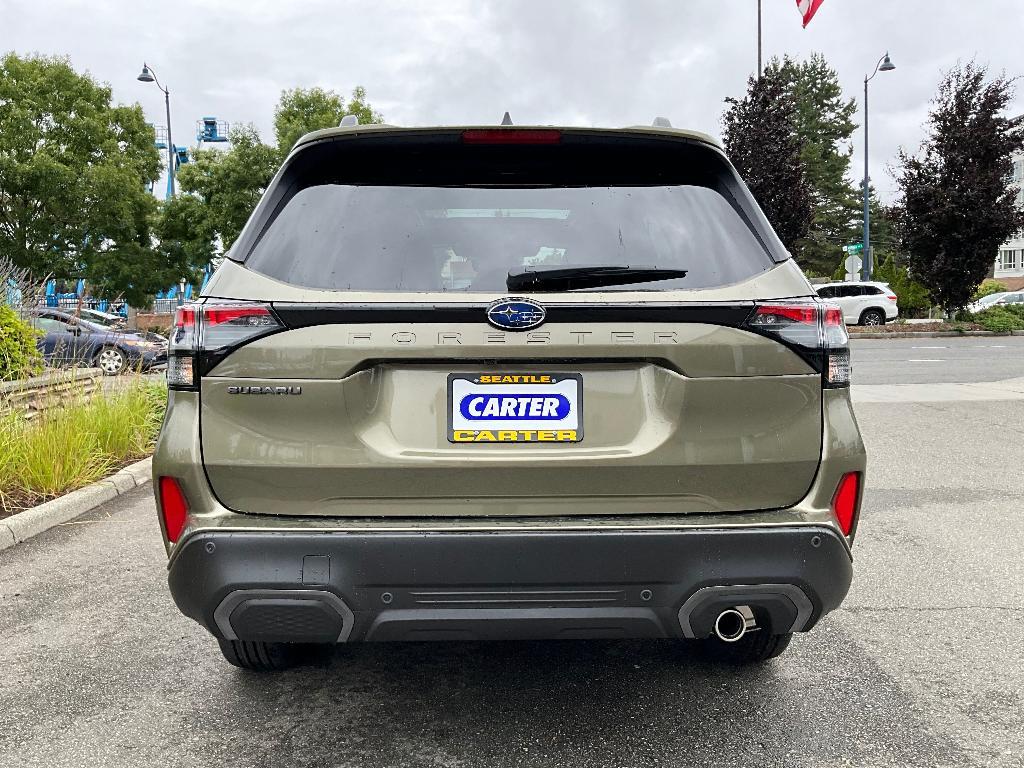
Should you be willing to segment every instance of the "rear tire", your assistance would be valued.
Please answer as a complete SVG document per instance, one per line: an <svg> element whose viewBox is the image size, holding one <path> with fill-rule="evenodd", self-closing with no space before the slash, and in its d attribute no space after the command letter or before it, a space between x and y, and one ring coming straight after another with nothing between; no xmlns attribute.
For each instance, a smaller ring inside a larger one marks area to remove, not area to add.
<svg viewBox="0 0 1024 768"><path fill-rule="evenodd" d="M870 309L863 312L860 319L860 325L867 326L880 326L884 325L886 321L885 315L880 309Z"/></svg>
<svg viewBox="0 0 1024 768"><path fill-rule="evenodd" d="M792 633L772 634L762 629L748 632L736 642L728 643L714 637L692 641L699 655L709 662L737 665L746 665L763 663L780 655L786 650L792 638Z"/></svg>
<svg viewBox="0 0 1024 768"><path fill-rule="evenodd" d="M256 641L218 640L222 654L229 663L242 669L258 672L268 672L285 670L295 665L301 658L300 647L291 644Z"/></svg>

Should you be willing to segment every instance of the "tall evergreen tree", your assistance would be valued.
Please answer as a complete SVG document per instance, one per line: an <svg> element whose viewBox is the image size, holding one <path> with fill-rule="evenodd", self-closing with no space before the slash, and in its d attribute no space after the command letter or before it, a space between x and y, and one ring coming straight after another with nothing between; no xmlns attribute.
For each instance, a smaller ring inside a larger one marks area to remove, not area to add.
<svg viewBox="0 0 1024 768"><path fill-rule="evenodd" d="M785 246L792 251L797 243L806 237L813 215L812 194L801 155L802 145L797 129L795 104L787 93L786 82L779 72L767 72L759 79L752 77L748 80L746 95L741 99L726 98L727 108L723 117L724 139L726 151Z"/></svg>
<svg viewBox="0 0 1024 768"><path fill-rule="evenodd" d="M796 106L796 130L802 142L801 156L812 192L813 218L807 237L798 242L795 255L805 270L818 275L830 275L842 259L841 245L861 240L855 229L861 218L860 191L850 184L848 177L852 153L853 118L857 110L855 100L844 98L837 74L820 53L813 53L808 60L799 62L787 56L780 61L777 57L769 62L767 72L782 78L786 85L786 91Z"/></svg>
<svg viewBox="0 0 1024 768"><path fill-rule="evenodd" d="M956 66L942 79L927 121L928 134L916 156L901 152L897 179L901 190L901 241L909 257L911 273L927 287L934 302L949 310L965 306L990 268L1000 244L1024 227L1024 213L1015 205L1015 191L1005 182L1012 169L1011 155L1024 147L1024 118L1007 118L1004 113L1013 96L1012 82L1002 75L990 80L985 67L970 63Z"/></svg>

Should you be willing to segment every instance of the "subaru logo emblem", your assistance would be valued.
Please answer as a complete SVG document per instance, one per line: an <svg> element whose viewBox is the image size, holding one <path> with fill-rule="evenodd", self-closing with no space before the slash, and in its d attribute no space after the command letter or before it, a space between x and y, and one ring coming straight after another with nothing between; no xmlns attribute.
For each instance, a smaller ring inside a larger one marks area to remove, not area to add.
<svg viewBox="0 0 1024 768"><path fill-rule="evenodd" d="M546 311L543 306L529 299L523 298L510 297L497 300L489 305L487 312L487 319L493 326L506 330L518 331L532 329L542 324L546 316Z"/></svg>

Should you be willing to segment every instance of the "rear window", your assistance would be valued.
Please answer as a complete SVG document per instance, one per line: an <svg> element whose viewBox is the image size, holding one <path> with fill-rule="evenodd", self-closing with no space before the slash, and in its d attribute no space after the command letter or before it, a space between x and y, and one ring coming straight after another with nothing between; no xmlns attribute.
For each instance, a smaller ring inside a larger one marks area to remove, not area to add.
<svg viewBox="0 0 1024 768"><path fill-rule="evenodd" d="M774 266L770 239L756 228L757 211L728 165L705 148L697 163L691 155L660 155L660 165L645 151L634 152L631 165L622 153L532 146L528 162L515 163L527 148L442 148L413 154L402 171L402 152L380 154L378 171L367 166L366 152L356 164L340 162L336 172L304 162L284 181L271 215L266 217L245 260L246 267L286 283L317 289L419 292L505 292L507 272L533 266L612 265L647 266L688 270L686 278L624 285L613 290L657 290L719 286L746 279ZM537 162L546 151L549 163ZM438 162L447 153L449 163Z"/></svg>

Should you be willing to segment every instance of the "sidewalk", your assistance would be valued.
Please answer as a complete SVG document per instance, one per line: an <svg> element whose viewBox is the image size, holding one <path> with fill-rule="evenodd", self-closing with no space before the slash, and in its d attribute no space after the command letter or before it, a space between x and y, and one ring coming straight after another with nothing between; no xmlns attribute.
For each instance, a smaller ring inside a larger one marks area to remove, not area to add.
<svg viewBox="0 0 1024 768"><path fill-rule="evenodd" d="M854 403L889 403L1024 400L1024 377L995 382L859 385L851 386L851 393Z"/></svg>

